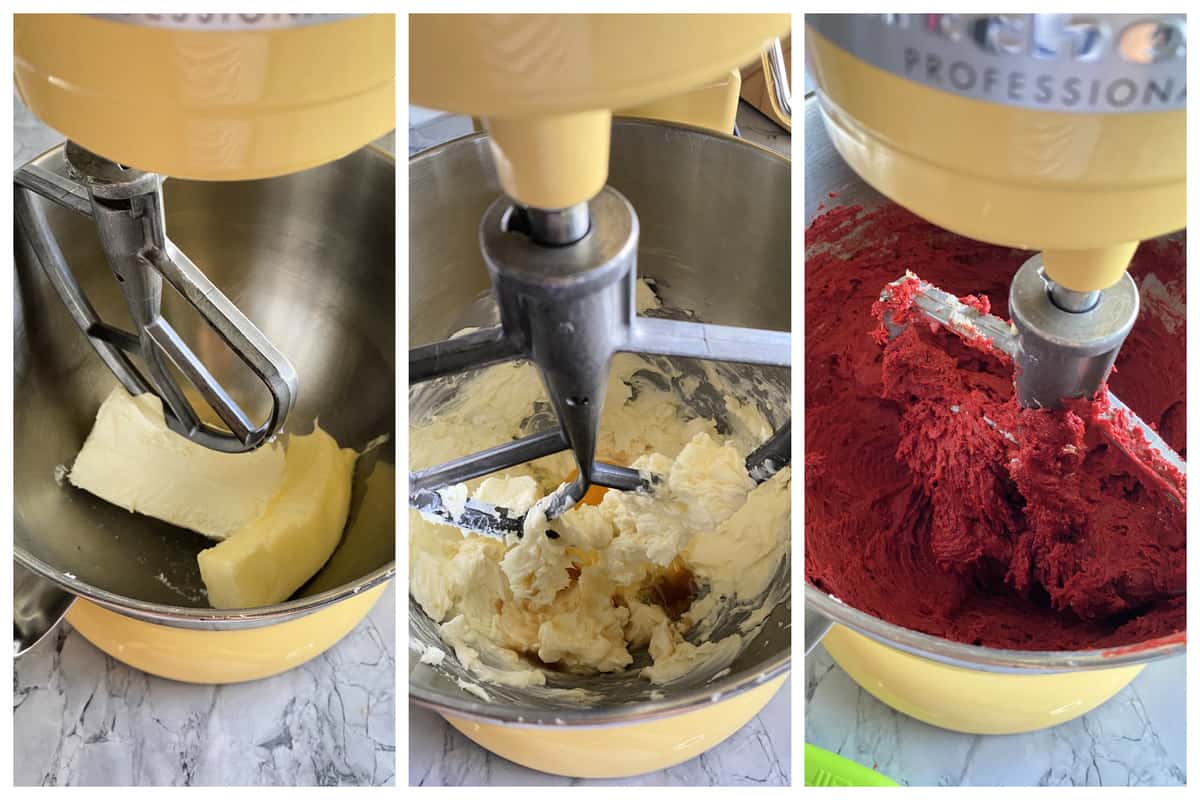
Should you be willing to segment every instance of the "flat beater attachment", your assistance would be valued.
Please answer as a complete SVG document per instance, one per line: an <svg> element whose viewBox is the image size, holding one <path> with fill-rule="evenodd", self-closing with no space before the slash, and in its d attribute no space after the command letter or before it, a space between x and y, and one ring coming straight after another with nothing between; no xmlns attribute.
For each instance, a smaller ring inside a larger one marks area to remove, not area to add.
<svg viewBox="0 0 1200 800"><path fill-rule="evenodd" d="M596 440L612 357L617 351L790 367L790 333L713 325L696 322L637 317L635 303L638 220L631 205L615 190L607 186L593 199L572 209L549 211L521 208L502 196L485 212L479 238L500 311L501 326L410 349L410 383L417 383L509 360L528 359L537 366L559 423L559 429L532 435L410 475L410 505L444 519L436 490L568 449L574 452L579 477L550 497L544 511L552 519L576 504L592 484L622 490L650 490L655 478L626 467L595 460ZM514 523L502 513L466 527L484 532L510 530Z"/></svg>
<svg viewBox="0 0 1200 800"><path fill-rule="evenodd" d="M1015 381L1018 401L1024 408L1059 407L1064 398L1092 397L1104 387L1102 418L1128 435L1111 436L1111 442L1157 477L1172 496L1182 503L1186 495L1186 463L1155 431L1106 388L1105 382L1121 345L1138 313L1137 287L1127 274L1117 285L1092 298L1084 310L1074 311L1059 306L1054 285L1044 277L1040 256L1033 257L1017 272L1010 290L1011 323L971 305L910 273L887 285L879 297L884 310L883 323L890 338L898 337L915 313L928 322L937 324L975 347L1012 360L1016 370ZM998 431L1012 441L1012 432Z"/></svg>
<svg viewBox="0 0 1200 800"><path fill-rule="evenodd" d="M68 141L61 170L40 160L18 170L14 176L16 222L46 275L77 324L106 365L132 395L152 392L162 399L167 423L174 431L211 449L229 452L252 451L278 434L295 402L299 382L291 364L240 311L166 235L161 176L122 166ZM127 332L103 322L84 294L50 228L45 211L34 194L94 220L109 265L120 286L136 330ZM163 279L173 286L267 388L273 404L265 422L253 423L161 313ZM167 366L176 368L220 418L224 428L204 422ZM145 366L144 374L129 358L138 355Z"/></svg>

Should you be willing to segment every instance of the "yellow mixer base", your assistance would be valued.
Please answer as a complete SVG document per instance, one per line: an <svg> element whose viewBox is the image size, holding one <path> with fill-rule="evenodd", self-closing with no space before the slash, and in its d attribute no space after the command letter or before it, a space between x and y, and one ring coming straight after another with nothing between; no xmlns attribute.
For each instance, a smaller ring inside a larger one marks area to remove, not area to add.
<svg viewBox="0 0 1200 800"><path fill-rule="evenodd" d="M135 668L157 676L190 683L213 684L233 683L260 679L284 672L305 663L330 648L355 627L375 605L387 584L337 602L304 617L255 628L217 631L187 629L155 624L127 617L81 598L75 601L66 618L88 641L112 657Z"/></svg>
<svg viewBox="0 0 1200 800"><path fill-rule="evenodd" d="M972 734L1015 734L1047 728L1072 720L1106 702L1132 681L1140 672L1144 665L1066 673L1021 675L985 672L941 664L886 646L836 624L821 641L833 659L855 682L886 705L936 727Z"/></svg>
<svg viewBox="0 0 1200 800"><path fill-rule="evenodd" d="M541 772L579 778L609 778L628 777L667 768L691 759L713 748L751 720L778 691L787 678L786 674L734 697L673 717L628 725L598 728L522 728L480 723L447 714L442 714L452 726L484 748L510 761Z"/></svg>

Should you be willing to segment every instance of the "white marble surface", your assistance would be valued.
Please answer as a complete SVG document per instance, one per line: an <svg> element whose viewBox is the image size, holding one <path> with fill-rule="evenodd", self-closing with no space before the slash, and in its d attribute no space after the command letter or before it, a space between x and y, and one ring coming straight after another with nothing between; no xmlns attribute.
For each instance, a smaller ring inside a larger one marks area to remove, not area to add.
<svg viewBox="0 0 1200 800"><path fill-rule="evenodd" d="M395 590L390 586L366 620L326 653L287 673L260 681L222 686L191 685L150 676L105 656L66 624L16 662L14 681L14 785L391 785L395 774Z"/></svg>
<svg viewBox="0 0 1200 800"><path fill-rule="evenodd" d="M463 786L502 785L571 785L734 786L791 785L791 686L790 679L758 716L716 748L676 767L650 774L617 780L580 780L545 774L522 767L484 750L444 722L440 716L410 703L409 732L409 785L414 786L448 785ZM470 118L438 114L416 108L410 115L409 154L472 132ZM742 135L751 141L790 156L790 135L743 101L736 116Z"/></svg>
<svg viewBox="0 0 1200 800"><path fill-rule="evenodd" d="M393 784L395 779L395 589L390 586L365 621L328 652L286 674L250 683L218 687L190 685L149 676L105 656L66 624L16 662L14 672L14 785L270 785ZM14 97L14 168L64 138L40 124ZM394 133L379 141L394 150Z"/></svg>
<svg viewBox="0 0 1200 800"><path fill-rule="evenodd" d="M1181 785L1186 782L1185 713L1185 658L1179 657L1151 664L1130 685L1110 701L1078 719L1050 729L1020 735L984 736L961 734L935 728L894 711L857 686L830 658L822 647L806 658L806 741L873 768L905 785L1010 785Z"/></svg>

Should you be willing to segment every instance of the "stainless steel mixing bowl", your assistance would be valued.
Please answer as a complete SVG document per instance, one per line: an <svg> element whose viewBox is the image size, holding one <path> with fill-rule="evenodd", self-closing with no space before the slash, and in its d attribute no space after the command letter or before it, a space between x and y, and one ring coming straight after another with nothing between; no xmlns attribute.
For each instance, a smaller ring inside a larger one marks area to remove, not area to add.
<svg viewBox="0 0 1200 800"><path fill-rule="evenodd" d="M1028 651L981 647L948 640L900 627L858 610L807 583L805 587L806 627L819 635L825 630L812 616L813 611L827 621L833 621L884 644L931 660L972 669L1023 674L1069 672L1087 669L1106 669L1145 662L1182 653L1185 648L1183 636L1173 635L1132 648L1126 647L1081 651ZM806 226L830 204L875 208L891 202L855 174L837 152L824 128L815 95L805 103L805 214ZM829 199L832 191L837 200Z"/></svg>
<svg viewBox="0 0 1200 800"><path fill-rule="evenodd" d="M370 147L315 169L268 180L241 182L166 181L165 197L169 235L292 362L300 377L300 396L286 431L308 433L315 419L344 446L361 450L378 436L394 433L394 307L395 163L391 154ZM68 591L135 618L179 626L223 630L293 619L379 585L394 573L394 488L391 480L368 480L375 470L390 477L394 453L390 440L363 458L356 471L350 527L327 565L287 603L245 611L217 611L206 607L195 554L212 543L200 536L111 506L55 478L61 464L69 467L89 432L100 403L117 383L76 327L20 235L15 251L14 502L14 553L19 564ZM129 324L122 295L106 263L90 219L46 203L47 218L79 282L103 319ZM222 381L250 403L255 382L183 300L168 289L164 294L164 312ZM51 168L62 167L62 148L56 148L36 159Z"/></svg>
<svg viewBox="0 0 1200 800"><path fill-rule="evenodd" d="M609 182L630 200L641 222L637 272L656 281L658 293L667 306L690 310L705 322L789 330L791 245L790 162L772 152L737 139L693 128L640 120L616 120L613 129ZM705 675L662 686L663 699L650 698L651 685L631 668L622 674L590 677L552 676L550 686L583 687L603 696L595 705L584 705L541 692L483 684L493 701L486 704L458 687L456 679L479 682L449 657L438 670L409 657L410 697L418 703L463 718L528 726L581 726L625 723L677 714L749 690L785 672L790 659L790 601L776 606L760 632L733 663L728 674L704 683ZM489 290L488 276L479 251L478 229L484 210L501 193L485 135L472 135L424 152L410 160L410 342L414 345L442 338L460 326ZM410 597L409 644L440 645L435 624ZM789 373L778 369L772 373L786 399ZM790 588L788 560L774 579Z"/></svg>

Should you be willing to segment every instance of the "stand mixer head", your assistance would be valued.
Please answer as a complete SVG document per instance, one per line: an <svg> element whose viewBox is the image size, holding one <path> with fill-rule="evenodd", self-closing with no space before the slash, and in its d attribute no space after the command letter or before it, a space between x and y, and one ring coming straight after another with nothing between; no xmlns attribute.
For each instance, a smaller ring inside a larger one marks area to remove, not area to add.
<svg viewBox="0 0 1200 800"><path fill-rule="evenodd" d="M557 430L535 434L410 475L410 503L419 510L492 535L521 530L502 510L470 505L468 514L449 515L437 489L570 448L579 474L544 501L541 510L551 519L577 504L592 485L627 490L649 489L657 478L626 467L595 460L595 448L610 362L617 351L760 364L791 365L788 333L637 317L635 302L638 219L627 199L605 185L612 109L633 106L704 82L752 58L790 25L788 15L414 15L410 20L410 70L413 102L485 118L497 171L505 191L483 215L479 242L500 311L500 326L410 350L410 384L524 357L537 365L559 423ZM780 430L774 451L781 462L785 432ZM456 69L445 69L446 53L454 54Z"/></svg>
<svg viewBox="0 0 1200 800"><path fill-rule="evenodd" d="M874 188L921 216L956 233L992 243L1039 251L1018 271L1010 287L1011 326L991 316L989 344L1014 362L1017 399L1024 408L1059 408L1065 399L1095 396L1102 387L1139 310L1138 290L1125 271L1139 242L1185 226L1185 22L1181 15L863 15L808 15L806 50L826 127L840 155ZM963 328L965 305L923 282L904 278L885 288L880 300L887 304L906 290L916 312L962 336L982 336L978 328ZM1182 469L1183 463L1142 421L1133 416L1131 423L1163 458Z"/></svg>
<svg viewBox="0 0 1200 800"><path fill-rule="evenodd" d="M73 318L103 361L131 394L153 392L163 400L167 424L179 434L212 449L234 452L250 451L273 439L282 429L296 401L299 380L290 362L167 236L162 184L168 175L205 180L245 180L295 172L344 156L394 127L394 22L391 16L205 14L201 15L16 15L14 26L17 88L33 112L68 137L65 172L59 173L31 163L14 174L16 222ZM128 332L100 319L81 290L35 195L92 218L114 277L119 281L134 328ZM183 297L264 387L270 399L265 419L256 423L161 313L163 279ZM330 59L337 72L319 69L312 59ZM217 419L206 421L205 404Z"/></svg>

